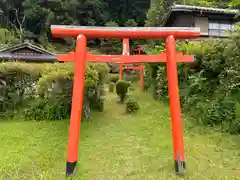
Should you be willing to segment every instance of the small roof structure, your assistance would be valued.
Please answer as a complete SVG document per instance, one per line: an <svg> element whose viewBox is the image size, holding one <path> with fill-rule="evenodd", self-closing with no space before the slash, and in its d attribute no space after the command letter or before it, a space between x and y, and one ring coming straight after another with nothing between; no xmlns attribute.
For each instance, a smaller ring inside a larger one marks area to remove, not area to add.
<svg viewBox="0 0 240 180"><path fill-rule="evenodd" d="M31 61L36 62L55 62L57 61L56 56L54 53L50 52L43 48L39 46L32 44L28 41L25 41L24 43L8 47L4 49L0 50L0 59L3 60L19 60L29 62Z"/></svg>
<svg viewBox="0 0 240 180"><path fill-rule="evenodd" d="M25 41L24 43L16 45L9 47L6 48L1 50L0 53L8 52L12 52L17 51L24 48L27 48L34 51L38 52L42 54L55 55L55 54L48 51L39 46L31 44L31 43L28 42L30 41Z"/></svg>

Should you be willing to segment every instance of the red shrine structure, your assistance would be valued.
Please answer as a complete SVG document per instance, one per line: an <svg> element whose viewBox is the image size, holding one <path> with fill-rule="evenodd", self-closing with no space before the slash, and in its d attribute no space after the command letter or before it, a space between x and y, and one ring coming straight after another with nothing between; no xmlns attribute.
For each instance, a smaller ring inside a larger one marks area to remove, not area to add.
<svg viewBox="0 0 240 180"><path fill-rule="evenodd" d="M170 110L172 126L173 146L173 154L176 174L184 174L186 165L185 161L184 148L180 101L178 84L177 63L181 62L185 63L190 62L194 62L194 57L192 56L180 54L176 52L176 39L189 39L198 38L200 35L200 29L198 28L171 27L167 28L163 27L97 27L52 25L51 30L54 37L72 37L76 38L76 51L66 55L58 55L57 57L63 60L69 61L70 58L75 63L73 92L72 99L72 105L70 121L68 144L66 175L69 176L73 174L78 158L78 145L79 141L82 109L84 89L84 79L86 60L93 62L114 62L123 64L126 63L149 63L158 62L167 63L167 70L168 84L170 103ZM133 39L158 39L162 38L166 39L166 53L161 53L158 55L130 55L126 54L120 55L93 55L87 52L86 48L87 44L86 42L87 38L110 38Z"/></svg>
<svg viewBox="0 0 240 180"><path fill-rule="evenodd" d="M119 79L122 80L122 75L124 70L128 69L129 70L138 70L140 73L140 87L143 91L144 89L144 80L143 65L141 64L137 66L129 66L125 67L122 63L119 62L117 63L120 63L120 72ZM125 39L127 38L123 39L122 48L122 53L123 57L125 55L127 55L125 56L130 55L129 39ZM140 47L138 50L138 54L140 55L141 51L140 52ZM130 62L125 62L125 64L129 63Z"/></svg>

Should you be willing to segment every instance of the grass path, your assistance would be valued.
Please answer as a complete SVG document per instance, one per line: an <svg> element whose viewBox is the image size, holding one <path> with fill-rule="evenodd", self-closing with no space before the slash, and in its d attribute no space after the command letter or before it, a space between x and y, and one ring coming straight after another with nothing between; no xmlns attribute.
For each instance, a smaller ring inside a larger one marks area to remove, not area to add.
<svg viewBox="0 0 240 180"><path fill-rule="evenodd" d="M94 113L92 122L86 122L82 123L81 132L81 138L79 152L79 163L77 167L76 176L71 179L88 180L162 180L180 179L174 175L172 152L171 123L169 117L169 110L167 106L153 100L149 94L137 92L132 93L139 101L141 108L139 112L133 115L126 115L124 106L116 103L117 100L115 94L111 94L106 97L106 103L105 112L101 113ZM65 179L65 168L68 127L68 121L44 122L2 121L0 124L0 179L43 180L58 180ZM184 118L185 134L185 149L187 165L187 174L183 179L195 180L211 179L215 180L220 179L240 179L240 148L239 137L211 131L205 128L197 127L193 126L187 118Z"/></svg>

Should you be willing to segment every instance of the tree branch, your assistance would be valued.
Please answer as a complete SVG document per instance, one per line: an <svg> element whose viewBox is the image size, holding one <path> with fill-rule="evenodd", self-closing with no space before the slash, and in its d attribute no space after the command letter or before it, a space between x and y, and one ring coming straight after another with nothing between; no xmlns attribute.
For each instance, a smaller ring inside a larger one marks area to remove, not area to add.
<svg viewBox="0 0 240 180"><path fill-rule="evenodd" d="M26 17L25 14L24 16L21 23L21 27L22 27L25 21Z"/></svg>

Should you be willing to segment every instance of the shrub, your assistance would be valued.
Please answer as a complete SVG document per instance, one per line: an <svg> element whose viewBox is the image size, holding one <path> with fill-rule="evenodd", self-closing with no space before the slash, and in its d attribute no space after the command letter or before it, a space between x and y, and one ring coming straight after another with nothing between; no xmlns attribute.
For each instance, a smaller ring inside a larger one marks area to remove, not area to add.
<svg viewBox="0 0 240 180"><path fill-rule="evenodd" d="M149 66L149 64L147 64L146 66L145 64L143 71L144 69L144 91L148 91L148 90L151 86L152 83L151 78L151 70Z"/></svg>
<svg viewBox="0 0 240 180"><path fill-rule="evenodd" d="M28 100L34 97L35 92L36 88L35 85L40 76L40 70L38 67L31 65L33 64L21 63L11 62L7 62L5 63L0 63L0 113L4 115L7 111L12 111L22 107Z"/></svg>
<svg viewBox="0 0 240 180"><path fill-rule="evenodd" d="M108 70L108 65L104 63L88 63L88 67L92 69L95 69L97 71L98 75L98 80L99 78L98 84L102 84L101 85L106 83L108 79L108 74L109 68Z"/></svg>
<svg viewBox="0 0 240 180"><path fill-rule="evenodd" d="M112 83L116 83L119 79L119 74L109 74L109 82Z"/></svg>
<svg viewBox="0 0 240 180"><path fill-rule="evenodd" d="M240 51L239 47L240 41L240 26L238 26L231 34L230 38L223 40L210 40L203 42L178 43L177 47L178 51L189 54L195 55L195 62L192 64L178 64L179 87L180 89L181 103L184 111L188 111L197 121L199 123L210 126L221 126L222 130L233 133L240 133L240 119L237 114L239 110L238 110L237 105L240 101L240 65L236 62L240 56ZM157 64L148 68L152 74L149 76L154 85L154 81L158 82L156 85L156 92L158 99L164 100L168 100L168 90L166 72L166 66ZM158 53L157 51L151 50L151 52ZM159 50L159 48L155 48L155 50Z"/></svg>
<svg viewBox="0 0 240 180"><path fill-rule="evenodd" d="M42 64L9 62L7 63L0 63L0 114L13 115L17 112L22 112L26 119L46 120L63 119L69 117L70 113L72 97L73 75L74 66L70 63ZM84 104L82 108L103 111L104 105L104 90L103 86L107 79L108 75L107 64L94 64L88 63L86 67L85 76L85 85ZM89 113L87 116L90 117Z"/></svg>
<svg viewBox="0 0 240 180"><path fill-rule="evenodd" d="M1 48L4 48L5 45L6 47L10 45L17 44L21 43L20 42L20 38L19 40L15 35L14 31L9 31L8 29L0 28L0 40Z"/></svg>
<svg viewBox="0 0 240 180"><path fill-rule="evenodd" d="M114 83L110 83L109 86L109 92L114 92L114 88L115 84Z"/></svg>
<svg viewBox="0 0 240 180"><path fill-rule="evenodd" d="M148 90L151 86L151 82L149 78L144 78L144 91L148 91Z"/></svg>
<svg viewBox="0 0 240 180"><path fill-rule="evenodd" d="M64 119L69 118L69 116L71 108L71 104L68 103L68 104L63 101L54 99L40 99L28 105L30 106L24 110L24 116L26 120L34 120L38 121L51 120L60 120Z"/></svg>
<svg viewBox="0 0 240 180"><path fill-rule="evenodd" d="M235 111L236 117L230 124L229 123L227 127L224 128L230 133L235 133L233 134L238 133L239 135L240 131L240 103L238 102L234 105L236 105Z"/></svg>
<svg viewBox="0 0 240 180"><path fill-rule="evenodd" d="M38 83L38 93L42 98L47 99L57 99L55 100L61 99L67 106L71 106L72 93L73 77L73 66L63 67L57 64L58 68L48 71L48 73L44 72ZM106 77L107 69L105 65L101 66L101 63L97 66L92 64L88 64L85 73L85 85L84 94L83 111L83 115L85 119L90 119L90 109L101 111L103 111L104 105L104 99L101 97L103 93L102 90L102 86L105 81Z"/></svg>
<svg viewBox="0 0 240 180"><path fill-rule="evenodd" d="M128 90L129 84L128 82L123 80L119 80L116 85L116 92L117 94L120 98L120 102L123 103L124 103L124 101L126 97Z"/></svg>
<svg viewBox="0 0 240 180"><path fill-rule="evenodd" d="M101 39L101 44L100 42L101 47L101 51L105 54L120 54L121 52L121 40L117 38L112 38L110 39ZM119 26L117 22L114 21L110 21L106 23L105 26L110 27L117 27Z"/></svg>
<svg viewBox="0 0 240 180"><path fill-rule="evenodd" d="M133 113L140 109L140 107L137 101L131 98L129 98L126 103L126 112L129 113Z"/></svg>
<svg viewBox="0 0 240 180"><path fill-rule="evenodd" d="M235 108L235 104L232 100L228 99L219 99L213 98L211 99L205 99L201 101L198 101L191 110L192 112L192 114L199 123L210 126L218 125L222 125L224 123L231 123L234 119Z"/></svg>
<svg viewBox="0 0 240 180"><path fill-rule="evenodd" d="M73 78L73 65L70 63L58 64L60 63L52 64L33 64L9 62L7 63L0 63L0 113L9 115L15 112L23 112L19 109L25 108L24 113L27 119L32 119L29 117L34 117L37 119L59 119L66 118L66 112L68 117L69 115L68 109L71 107ZM106 64L99 64L95 66L89 63L86 68L85 79L85 91L92 91L94 98L89 97L85 97L84 100L93 102L89 103L96 105L90 107L95 110L99 105L98 109L103 110L103 98L101 97L103 94L103 85L106 81L108 72ZM41 109L43 113L41 114Z"/></svg>
<svg viewBox="0 0 240 180"><path fill-rule="evenodd" d="M90 109L101 112L105 111L104 110L104 97L100 96L99 98L95 93L94 96L92 98L88 98L90 99Z"/></svg>

